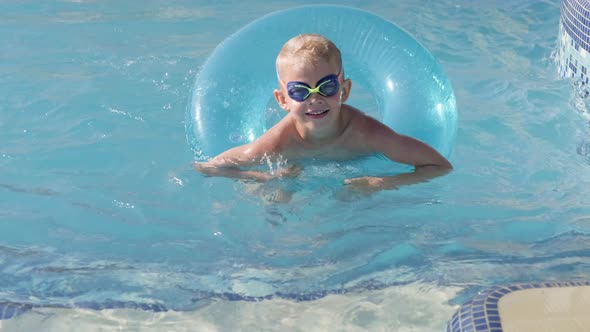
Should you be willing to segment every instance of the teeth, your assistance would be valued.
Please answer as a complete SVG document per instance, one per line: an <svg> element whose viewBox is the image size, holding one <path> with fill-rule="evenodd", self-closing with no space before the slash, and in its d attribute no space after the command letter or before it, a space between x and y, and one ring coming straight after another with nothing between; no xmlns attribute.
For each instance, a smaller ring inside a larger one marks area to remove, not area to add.
<svg viewBox="0 0 590 332"><path fill-rule="evenodd" d="M324 113L328 111L329 110L318 110L320 111L315 111L309 112L306 114L315 115L319 115Z"/></svg>

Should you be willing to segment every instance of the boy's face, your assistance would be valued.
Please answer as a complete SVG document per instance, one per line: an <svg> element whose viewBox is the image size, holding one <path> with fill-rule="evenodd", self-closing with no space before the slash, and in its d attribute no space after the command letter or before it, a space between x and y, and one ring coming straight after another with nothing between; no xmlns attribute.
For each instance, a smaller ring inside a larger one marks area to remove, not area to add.
<svg viewBox="0 0 590 332"><path fill-rule="evenodd" d="M323 60L314 65L306 65L294 66L286 64L279 68L280 82L280 89L274 91L274 95L281 107L285 110L290 112L298 124L309 130L332 129L339 124L341 104L347 100L350 90L351 84L350 80L344 80L341 70L337 64ZM333 89L339 84L339 89ZM291 87L291 97L288 91Z"/></svg>

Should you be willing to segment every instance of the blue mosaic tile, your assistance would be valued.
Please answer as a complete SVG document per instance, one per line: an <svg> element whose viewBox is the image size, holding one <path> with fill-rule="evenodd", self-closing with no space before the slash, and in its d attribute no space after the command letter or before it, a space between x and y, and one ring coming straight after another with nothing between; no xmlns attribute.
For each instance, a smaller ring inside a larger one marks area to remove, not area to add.
<svg viewBox="0 0 590 332"><path fill-rule="evenodd" d="M145 311L158 312L168 311L168 308L161 304L155 303L142 303L107 300L103 302L79 302L66 305L54 304L33 304L9 302L0 302L0 321L10 319L18 316L36 308L80 308L96 310L113 309L140 309Z"/></svg>
<svg viewBox="0 0 590 332"><path fill-rule="evenodd" d="M553 282L543 282L497 286L490 289L479 292L474 298L462 305L451 318L447 324L446 332L503 332L502 328L501 319L498 308L498 302L503 296L512 292L526 289L537 288L571 287L576 286L590 286L590 281L555 281Z"/></svg>
<svg viewBox="0 0 590 332"><path fill-rule="evenodd" d="M590 38L589 34L590 30L590 11L580 5L579 0L562 0L560 8L561 16L561 20L566 31L576 43L576 50L578 50L579 45L587 51L590 51L590 43L589 45Z"/></svg>
<svg viewBox="0 0 590 332"><path fill-rule="evenodd" d="M499 311L496 309L492 310L489 310L487 311L488 315L494 315L498 316L499 315Z"/></svg>
<svg viewBox="0 0 590 332"><path fill-rule="evenodd" d="M501 330L501 326L502 327L500 322L499 321L497 322L489 322L489 327L492 328L500 328Z"/></svg>
<svg viewBox="0 0 590 332"><path fill-rule="evenodd" d="M471 325L471 318L469 317L464 318L461 322L461 326L465 328L466 327Z"/></svg>
<svg viewBox="0 0 590 332"><path fill-rule="evenodd" d="M469 326L464 328L460 331L465 332L476 332L472 326Z"/></svg>
<svg viewBox="0 0 590 332"><path fill-rule="evenodd" d="M500 299L498 298L494 298L495 301L491 303L486 304L486 309L487 311L491 310L496 309L498 308L497 303L497 301Z"/></svg>
<svg viewBox="0 0 590 332"><path fill-rule="evenodd" d="M474 322L476 325L487 324L487 320L486 318L482 318L480 319L474 319Z"/></svg>
<svg viewBox="0 0 590 332"><path fill-rule="evenodd" d="M32 305L15 303L9 302L0 303L0 320L9 319L20 315L32 309Z"/></svg>
<svg viewBox="0 0 590 332"><path fill-rule="evenodd" d="M476 331L479 332L487 332L488 330L488 325L484 323L485 324L476 325Z"/></svg>
<svg viewBox="0 0 590 332"><path fill-rule="evenodd" d="M474 319L479 319L477 318L485 317L486 313L483 311L479 312L473 314Z"/></svg>

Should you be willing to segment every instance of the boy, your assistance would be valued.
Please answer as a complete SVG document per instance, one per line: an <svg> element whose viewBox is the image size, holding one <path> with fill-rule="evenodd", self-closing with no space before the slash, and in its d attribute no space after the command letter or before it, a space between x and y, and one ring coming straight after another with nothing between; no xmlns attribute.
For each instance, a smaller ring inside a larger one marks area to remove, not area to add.
<svg viewBox="0 0 590 332"><path fill-rule="evenodd" d="M244 170L239 167L258 165L263 158L281 158L290 161L301 159L315 159L346 160L379 153L393 161L415 166L415 172L383 177L366 177L347 179L344 183L355 189L371 192L429 180L453 170L449 161L428 145L410 137L398 134L387 126L344 103L349 97L352 81L344 78L340 51L331 41L318 34L307 34L294 37L283 46L276 60L279 88L273 91L279 106L289 113L254 142L230 149L204 163L195 163L195 168L206 175L265 181L277 177L297 176L301 168L293 165L274 173L269 173L252 170Z"/></svg>

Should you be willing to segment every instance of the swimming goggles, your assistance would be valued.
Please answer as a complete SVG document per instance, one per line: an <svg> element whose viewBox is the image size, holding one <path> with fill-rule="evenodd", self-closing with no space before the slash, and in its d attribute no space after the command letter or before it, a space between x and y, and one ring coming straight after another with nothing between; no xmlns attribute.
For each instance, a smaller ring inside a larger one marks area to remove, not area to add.
<svg viewBox="0 0 590 332"><path fill-rule="evenodd" d="M286 86L289 97L294 100L300 102L304 101L309 98L310 95L314 93L318 93L323 96L330 97L338 93L340 88L340 84L338 78L340 74L340 70L337 74L331 74L324 77L317 82L315 88L311 88L308 84L304 82L294 81L288 82Z"/></svg>

